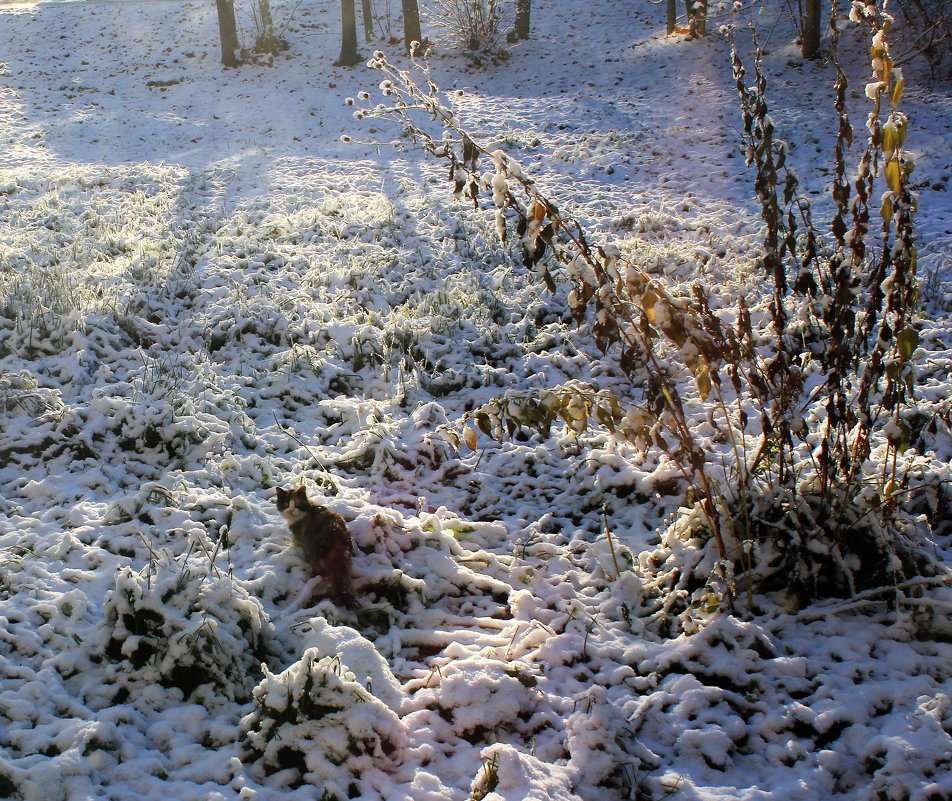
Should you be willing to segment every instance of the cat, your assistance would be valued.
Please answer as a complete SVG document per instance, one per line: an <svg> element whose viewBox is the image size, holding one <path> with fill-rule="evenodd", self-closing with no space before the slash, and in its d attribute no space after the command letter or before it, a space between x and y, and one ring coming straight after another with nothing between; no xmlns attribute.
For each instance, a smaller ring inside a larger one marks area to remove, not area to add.
<svg viewBox="0 0 952 801"><path fill-rule="evenodd" d="M315 577L321 576L329 582L334 600L350 605L353 598L351 576L351 558L353 547L351 534L345 521L341 515L325 506L314 504L308 499L306 488L302 486L294 490L277 489L276 507L287 523L292 535L292 540L302 551Z"/></svg>

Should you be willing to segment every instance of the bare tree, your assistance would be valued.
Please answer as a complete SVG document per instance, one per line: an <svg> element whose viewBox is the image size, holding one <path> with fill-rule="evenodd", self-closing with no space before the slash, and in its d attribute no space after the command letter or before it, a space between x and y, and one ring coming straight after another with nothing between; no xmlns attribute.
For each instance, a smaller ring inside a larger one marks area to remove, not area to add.
<svg viewBox="0 0 952 801"><path fill-rule="evenodd" d="M512 8L512 4L506 0L430 0L428 19L431 25L440 30L444 35L449 45L471 55L480 54L486 55L499 52L504 47L503 40L516 41L516 31L512 29L506 32L507 11Z"/></svg>
<svg viewBox="0 0 952 801"><path fill-rule="evenodd" d="M706 34L707 0L685 0L686 13L688 22L689 36L703 36Z"/></svg>
<svg viewBox="0 0 952 801"><path fill-rule="evenodd" d="M422 42L422 38L418 0L402 0L402 5L404 24L404 37L407 53L410 53L411 45L413 41Z"/></svg>
<svg viewBox="0 0 952 801"><path fill-rule="evenodd" d="M804 13L802 23L801 54L803 58L808 59L816 58L819 54L820 48L821 16L821 9L820 0L805 0Z"/></svg>
<svg viewBox="0 0 952 801"><path fill-rule="evenodd" d="M275 33L273 19L269 0L257 0L258 10L258 35L255 44L255 52L276 54L281 51L282 45Z"/></svg>
<svg viewBox="0 0 952 801"><path fill-rule="evenodd" d="M340 54L336 64L340 66L355 66L360 59L357 49L357 30L355 6L354 0L341 0L342 28L342 44Z"/></svg>
<svg viewBox="0 0 952 801"><path fill-rule="evenodd" d="M531 0L517 0L514 24L514 32L517 39L526 39L529 37L530 25Z"/></svg>
<svg viewBox="0 0 952 801"><path fill-rule="evenodd" d="M260 26L262 35L274 38L274 30L273 19L270 6L270 0L258 0L258 6L260 18Z"/></svg>
<svg viewBox="0 0 952 801"><path fill-rule="evenodd" d="M373 17L372 0L361 0L362 6L362 17L364 29L365 40L366 44L372 42L374 37L373 24Z"/></svg>
<svg viewBox="0 0 952 801"><path fill-rule="evenodd" d="M238 65L239 61L236 54L239 48L239 43L236 24L233 0L216 0L222 53L222 64L227 67L233 67Z"/></svg>

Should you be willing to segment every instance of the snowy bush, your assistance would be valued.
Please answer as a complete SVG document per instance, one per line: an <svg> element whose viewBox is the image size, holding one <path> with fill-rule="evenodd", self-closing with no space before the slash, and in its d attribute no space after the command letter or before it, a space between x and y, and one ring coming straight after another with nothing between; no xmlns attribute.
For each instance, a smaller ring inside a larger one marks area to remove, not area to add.
<svg viewBox="0 0 952 801"><path fill-rule="evenodd" d="M207 440L210 433L201 423L198 415L180 414L166 399L156 399L151 402L134 403L118 402L115 406L116 416L113 421L121 450L139 453L161 450L169 457L184 457L191 449Z"/></svg>
<svg viewBox="0 0 952 801"><path fill-rule="evenodd" d="M356 681L375 697L398 713L404 698L404 691L387 662L372 642L350 627L330 625L324 618L317 617L310 620L308 630L303 633L304 650L316 649L325 654L335 654L354 674Z"/></svg>
<svg viewBox="0 0 952 801"><path fill-rule="evenodd" d="M746 517L745 527L726 532L725 548L734 558L727 562L721 561L706 521L698 508L685 509L662 534L659 548L640 555L642 573L651 577L651 592L660 613L655 619L665 632L677 618L686 631L694 631L699 623L719 607L727 587L734 581L743 591L771 596L781 605L797 610L819 598L850 597L864 590L893 586L895 576L935 576L939 568L922 548L929 526L914 516L898 511L887 524L871 510L876 507L867 499L842 499L840 516L830 517L828 499L804 486L798 495L767 487L756 495L745 510L738 502L727 507L728 513Z"/></svg>
<svg viewBox="0 0 952 801"><path fill-rule="evenodd" d="M68 348L72 333L83 328L83 317L80 311L85 293L77 287L73 278L58 264L39 266L30 262L19 266L16 278L9 282L0 282L0 319L3 325L4 334L0 347L0 356L15 353L29 357L59 353Z"/></svg>
<svg viewBox="0 0 952 801"><path fill-rule="evenodd" d="M68 412L59 392L41 386L34 375L28 371L12 372L0 372L0 465L41 454L48 459L69 450L80 459L91 454L83 442L77 442L78 430L69 418Z"/></svg>
<svg viewBox="0 0 952 801"><path fill-rule="evenodd" d="M510 745L499 744L485 747L481 754L482 765L471 786L470 801L493 801L497 799L519 799L523 801L577 801L582 797L573 792L571 772L565 768L549 764Z"/></svg>
<svg viewBox="0 0 952 801"><path fill-rule="evenodd" d="M255 709L240 722L244 733L244 749L247 759L258 764L270 775L277 774L289 784L310 783L323 793L322 798L341 799L352 797L361 777L375 770L386 770L398 761L405 742L405 732L396 712L360 683L338 654L328 654L318 647L307 648L299 660L277 675L265 669L265 677L253 692Z"/></svg>
<svg viewBox="0 0 952 801"><path fill-rule="evenodd" d="M502 0L436 0L428 6L428 22L442 32L451 47L470 53L478 53L491 54L500 50L504 39L506 24L511 11L509 4Z"/></svg>
<svg viewBox="0 0 952 801"><path fill-rule="evenodd" d="M107 421L107 432L116 438L118 446L125 452L141 454L158 452L187 464L204 462L209 452L231 437L236 435L248 442L252 441L250 420L244 412L243 404L231 389L222 385L206 360L198 358L180 359L142 356L143 363L140 373L127 385L120 385L122 393L113 390L94 400L93 407L85 415L98 411Z"/></svg>
<svg viewBox="0 0 952 801"><path fill-rule="evenodd" d="M135 692L135 685L152 683L180 689L186 697L205 685L227 698L241 701L249 699L253 677L258 674L272 626L260 602L232 578L186 557L178 560L153 562L139 573L126 566L117 571L114 588L107 593L103 606L103 620L99 643L102 655L109 660L108 679L120 685L120 695L127 697Z"/></svg>
<svg viewBox="0 0 952 801"><path fill-rule="evenodd" d="M498 660L474 657L454 661L440 669L429 681L433 687L420 691L420 698L432 699L441 714L451 725L454 734L476 742L490 737L502 739L507 733L517 731L525 735L531 733L529 722L540 698L539 692L535 689L536 681L529 670Z"/></svg>
<svg viewBox="0 0 952 801"><path fill-rule="evenodd" d="M590 797L610 787L634 790L635 778L644 767L654 767L654 756L629 735L626 727L627 721L618 706L610 702L605 687L592 687L585 702L566 719L566 745L570 755L570 766L575 772L575 783L582 797ZM616 733L614 737L606 735L610 732Z"/></svg>
<svg viewBox="0 0 952 801"><path fill-rule="evenodd" d="M34 419L47 415L61 415L63 411L63 404L59 394L39 385L34 375L25 371L15 373L4 371L0 373L0 413L5 415L24 413Z"/></svg>

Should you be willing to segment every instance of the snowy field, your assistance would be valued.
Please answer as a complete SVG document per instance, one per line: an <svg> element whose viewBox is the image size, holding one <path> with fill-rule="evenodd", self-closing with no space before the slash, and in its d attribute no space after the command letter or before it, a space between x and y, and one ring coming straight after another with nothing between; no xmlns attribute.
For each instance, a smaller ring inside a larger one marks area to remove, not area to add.
<svg viewBox="0 0 952 801"><path fill-rule="evenodd" d="M496 241L491 213L454 200L442 165L426 161L387 120L355 120L346 100L381 80L370 68L333 68L339 48L339 4L330 0L274 3L274 16L291 48L271 61L222 70L211 0L0 4L0 796L33 801L406 799L414 801L613 801L617 799L943 801L952 797L952 595L932 581L918 598L929 619L874 595L786 610L762 600L754 613L719 614L690 636L663 622L642 566L685 497L674 467L593 430L580 441L564 428L457 452L443 432L466 412L506 391L548 388L573 380L629 394L625 376L567 316L564 290L553 294ZM664 7L642 0L534 0L531 39L512 46L509 60L478 67L437 47L432 74L443 87L462 90L456 110L479 140L506 150L598 240L608 241L677 287L700 281L727 304L740 292L755 306L765 291L753 265L763 238L752 178L739 151L740 117L726 42L715 32L700 42L664 37ZM949 421L952 367L952 96L910 64L904 106L910 117L923 295L918 396L936 424L917 446L938 488L927 516L939 562L952 561ZM832 67L801 62L788 20L757 7L775 122L824 221L833 149ZM275 488L301 485L347 519L355 540L356 609L339 608L306 585L310 575L275 507ZM868 66L862 34L846 31L842 44L854 128L862 141ZM242 7L238 22L247 40L252 20Z"/></svg>

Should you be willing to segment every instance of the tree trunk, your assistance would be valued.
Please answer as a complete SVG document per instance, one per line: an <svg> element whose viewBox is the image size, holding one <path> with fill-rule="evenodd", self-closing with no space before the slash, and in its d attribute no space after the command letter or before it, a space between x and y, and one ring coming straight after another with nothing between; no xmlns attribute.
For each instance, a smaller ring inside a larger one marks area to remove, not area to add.
<svg viewBox="0 0 952 801"><path fill-rule="evenodd" d="M667 0L667 7L666 30L667 35L671 35L675 32L676 24L676 0Z"/></svg>
<svg viewBox="0 0 952 801"><path fill-rule="evenodd" d="M361 0L362 4L362 16L366 43L372 42L374 38L372 0Z"/></svg>
<svg viewBox="0 0 952 801"><path fill-rule="evenodd" d="M261 24L261 31L262 35L273 38L274 32L273 20L270 5L270 0L258 0L258 5Z"/></svg>
<svg viewBox="0 0 952 801"><path fill-rule="evenodd" d="M360 61L357 49L357 35L356 16L354 0L341 0L342 26L342 44L339 58L336 63L339 66L354 66Z"/></svg>
<svg viewBox="0 0 952 801"><path fill-rule="evenodd" d="M531 0L517 0L515 19L514 23L515 35L518 39L526 39L529 37L530 25Z"/></svg>
<svg viewBox="0 0 952 801"><path fill-rule="evenodd" d="M275 55L281 50L274 32L274 27L270 4L270 0L257 0L259 16L259 26L258 36L255 45L256 52L263 53L270 53Z"/></svg>
<svg viewBox="0 0 952 801"><path fill-rule="evenodd" d="M685 4L687 20L689 31L689 36L702 36L706 34L707 0L685 0Z"/></svg>
<svg viewBox="0 0 952 801"><path fill-rule="evenodd" d="M406 50L408 54L411 52L411 45L413 41L422 42L422 36L420 24L420 20L418 0L402 0L402 6L404 21L404 37Z"/></svg>
<svg viewBox="0 0 952 801"><path fill-rule="evenodd" d="M820 0L806 0L803 19L801 53L803 58L808 59L816 58L820 53L821 11Z"/></svg>
<svg viewBox="0 0 952 801"><path fill-rule="evenodd" d="M239 62L236 54L239 49L239 45L233 0L216 0L222 55L222 64L227 67L237 66Z"/></svg>

